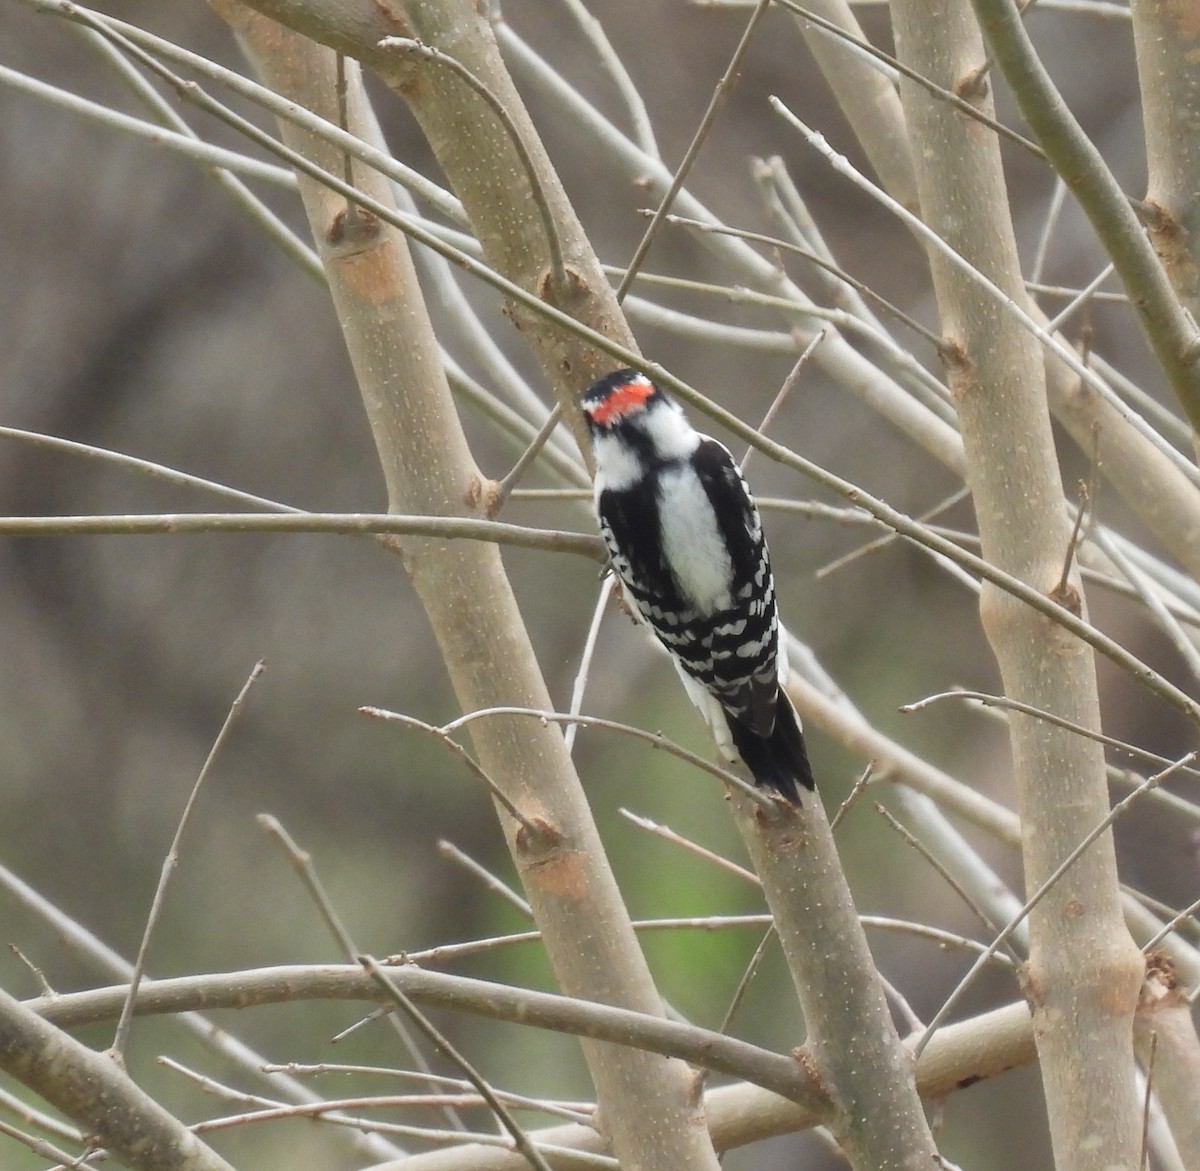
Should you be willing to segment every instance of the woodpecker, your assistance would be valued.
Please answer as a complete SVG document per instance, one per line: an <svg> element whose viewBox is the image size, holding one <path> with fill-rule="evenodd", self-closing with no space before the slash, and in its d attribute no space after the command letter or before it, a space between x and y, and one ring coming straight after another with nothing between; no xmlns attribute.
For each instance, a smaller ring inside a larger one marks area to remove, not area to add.
<svg viewBox="0 0 1200 1171"><path fill-rule="evenodd" d="M759 785L799 805L799 787L815 788L798 717L780 684L786 673L786 656L780 645L774 581L758 511L731 453L722 443L694 431L680 407L642 373L627 368L604 376L581 399L595 458L594 502L599 524L615 573L632 613L652 630L671 657L690 698L704 716L723 755L732 762L740 757Z"/></svg>

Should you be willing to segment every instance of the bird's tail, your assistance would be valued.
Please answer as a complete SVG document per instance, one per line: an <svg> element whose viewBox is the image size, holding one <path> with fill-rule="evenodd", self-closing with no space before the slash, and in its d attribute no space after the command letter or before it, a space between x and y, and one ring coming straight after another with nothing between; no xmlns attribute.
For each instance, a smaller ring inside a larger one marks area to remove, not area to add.
<svg viewBox="0 0 1200 1171"><path fill-rule="evenodd" d="M815 785L798 716L786 694L780 689L778 696L774 729L768 737L761 736L735 718L727 715L727 721L735 748L759 786L775 790L793 804L800 804L799 786L812 791Z"/></svg>

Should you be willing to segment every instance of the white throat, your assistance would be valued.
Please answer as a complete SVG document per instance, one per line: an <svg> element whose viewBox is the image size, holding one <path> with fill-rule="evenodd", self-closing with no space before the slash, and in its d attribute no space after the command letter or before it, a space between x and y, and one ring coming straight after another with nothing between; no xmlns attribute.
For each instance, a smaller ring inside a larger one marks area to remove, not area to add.
<svg viewBox="0 0 1200 1171"><path fill-rule="evenodd" d="M700 444L701 438L690 425L683 413L674 403L660 402L637 417L630 425L649 438L655 461L671 463L688 459ZM596 491L607 489L621 492L637 485L645 473L640 451L618 430L597 433L592 441L597 466Z"/></svg>

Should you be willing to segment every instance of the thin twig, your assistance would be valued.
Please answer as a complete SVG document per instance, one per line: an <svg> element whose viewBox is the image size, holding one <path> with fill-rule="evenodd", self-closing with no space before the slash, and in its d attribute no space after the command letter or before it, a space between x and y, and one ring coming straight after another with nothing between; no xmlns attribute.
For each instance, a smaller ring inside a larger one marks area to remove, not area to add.
<svg viewBox="0 0 1200 1171"><path fill-rule="evenodd" d="M539 942L543 936L537 929L457 943L443 944L393 957L387 957L389 961L417 964L426 967L442 965L507 947ZM770 915L740 915L736 916L710 916L695 918L671 918L633 921L634 930L640 932L686 930L714 931L770 924Z"/></svg>
<svg viewBox="0 0 1200 1171"><path fill-rule="evenodd" d="M465 1079L399 1068L328 1062L309 1064L291 1062L266 1067L269 1072L286 1072L298 1076L317 1076L325 1074L359 1074L371 1077L383 1077L400 1081L412 1081L462 1092L472 1089L471 1083ZM496 1090L497 1094L508 1104L557 1116L582 1125L591 1125L595 1107L594 1103L536 1098L507 1091Z"/></svg>
<svg viewBox="0 0 1200 1171"><path fill-rule="evenodd" d="M1200 908L1200 899L1197 899L1172 917L1142 948L1143 953L1148 955L1169 935L1187 920L1192 918Z"/></svg>
<svg viewBox="0 0 1200 1171"><path fill-rule="evenodd" d="M0 64L0 84L30 94L40 100L61 106L103 125L115 128L186 156L207 167L219 168L230 173L236 173L287 189L295 190L295 177L285 169L228 149L219 147L179 131L126 114L28 76Z"/></svg>
<svg viewBox="0 0 1200 1171"><path fill-rule="evenodd" d="M304 510L181 471L172 467L93 445L32 431L0 425L0 439L12 439L60 453L82 456L100 461L121 470L128 470L183 487L201 489L263 511L302 514Z"/></svg>
<svg viewBox="0 0 1200 1171"><path fill-rule="evenodd" d="M1038 239L1027 285L1030 291L1039 291L1033 288L1042 280L1053 235L1065 203L1067 188L1061 177L1056 175L1054 187Z"/></svg>
<svg viewBox="0 0 1200 1171"><path fill-rule="evenodd" d="M438 852L444 857L463 868L484 884L488 889L497 894L513 906L528 920L533 921L534 917L530 904L508 885L453 843L445 839L439 839L437 843Z"/></svg>
<svg viewBox="0 0 1200 1171"><path fill-rule="evenodd" d="M441 356L450 388L456 399L477 410L523 450L533 441L540 428L526 417L532 407L537 409L539 419L545 415L545 405L524 387L524 393L515 371L504 369L490 339L472 303L462 292L443 258L431 255L428 250L417 249L413 257L432 278L438 298L450 302L449 313L474 350L482 366L488 370L489 381L520 405L520 409L467 374L445 347L441 347ZM554 435L537 454L558 479L578 490L592 484L579 456L572 453L573 441Z"/></svg>
<svg viewBox="0 0 1200 1171"><path fill-rule="evenodd" d="M30 973L41 991L42 995L54 995L55 991L46 977L42 969L38 966L14 943L9 943L9 949L16 958Z"/></svg>
<svg viewBox="0 0 1200 1171"><path fill-rule="evenodd" d="M542 939L540 931L532 930L459 943L444 944L387 958L398 963L412 963L427 967L449 963L506 947L538 942ZM930 942L941 949L954 948L978 955L985 951L987 945L957 933L920 923L881 916L863 915L860 920L865 928L908 934ZM707 932L756 926L769 927L773 921L769 913L755 915L713 916L636 920L632 924L636 932L695 930ZM991 961L1012 971L1015 965L1008 955L996 953ZM333 1039L337 1040L363 1025L359 1022ZM686 838L679 842L687 848L691 845ZM711 860L720 861L719 856L713 855Z"/></svg>
<svg viewBox="0 0 1200 1171"><path fill-rule="evenodd" d="M1115 392L1135 405L1141 415L1135 414L1139 419L1143 415L1154 419L1156 426L1161 430L1164 442L1169 446L1173 443L1187 451L1191 448L1192 434L1189 424L1127 376L1112 366L1107 367L1105 375ZM1175 465L1195 484L1200 483L1200 471L1180 452Z"/></svg>
<svg viewBox="0 0 1200 1171"><path fill-rule="evenodd" d="M512 468L495 486L490 495L488 502L487 515L490 520L498 515L516 485L550 438L561 419L562 411L562 403L557 401L542 425Z"/></svg>
<svg viewBox="0 0 1200 1171"><path fill-rule="evenodd" d="M856 560L886 547L899 539L899 535L892 530L818 567L813 573L814 578L822 579ZM927 523L941 513L953 507L970 495L970 486L964 485L944 499L918 515L917 520L921 523Z"/></svg>
<svg viewBox="0 0 1200 1171"><path fill-rule="evenodd" d="M264 670L265 664L260 660L254 667L231 705L186 801L161 870L130 980L128 997L119 1018L110 1052L119 1062L124 1063L133 1016L133 1008L144 973L152 938L161 913L170 879L178 863L181 841L200 792L231 730L242 710L247 694Z"/></svg>
<svg viewBox="0 0 1200 1171"><path fill-rule="evenodd" d="M410 1108L460 1108L487 1105L469 1081L419 1072L364 1066L327 1063L322 1066L301 1067L295 1063L270 1068L310 1073L325 1072L354 1073L399 1078L407 1074L417 1080L454 1087L458 1092L411 1094L378 1094L332 1099L298 1106L238 1090L200 1073L169 1057L160 1057L159 1064L188 1079L206 1092L226 1100L261 1107L255 1114L216 1120L213 1129L233 1125L238 1121L264 1121L272 1118L311 1117L345 1126L392 1131L392 1125L361 1117L351 1117L339 1113L351 1110ZM508 1106L534 1110L564 1118L573 1123L586 1126L591 1124L590 1114L561 1107L554 1103L497 1090L495 1095ZM454 1132L460 1141L474 1141L465 1130ZM417 1128L405 1128L406 1133L421 1133ZM394 1008L389 1006L387 1012L395 1016Z"/></svg>
<svg viewBox="0 0 1200 1171"><path fill-rule="evenodd" d="M665 218L681 189L723 103L736 80L743 59L748 49L755 29L773 0L758 0L724 74L719 81L703 117L673 177L629 263L616 291L616 298L619 304L628 292Z"/></svg>
<svg viewBox="0 0 1200 1171"><path fill-rule="evenodd" d="M547 196L525 140L515 120L501 101L469 68L455 58L435 47L410 38L391 36L382 39L377 46L382 49L395 49L434 63L448 69L467 84L485 103L500 122L509 138L525 172L533 200L541 218L550 260L553 285L557 290L566 291L567 277L561 242Z"/></svg>
<svg viewBox="0 0 1200 1171"><path fill-rule="evenodd" d="M635 826L683 848L699 857L711 862L753 885L760 886L760 880L753 872L681 835L671 828L622 807L618 812Z"/></svg>
<svg viewBox="0 0 1200 1171"><path fill-rule="evenodd" d="M893 367L920 403L946 424L952 423L955 414L948 401L946 388L933 373L924 367L910 350L902 346L876 323L873 315L863 318L843 308L832 308L775 298L739 297L737 290L731 290L730 300L744 300L756 306L772 305L788 317L801 319L802 324L789 332L739 326L689 313L638 296L628 296L624 304L627 316L681 336L721 347L734 346L760 352L796 355L818 331L813 329L813 321L822 322L843 334L856 338L879 352L881 360ZM852 291L856 280L835 267L842 275L838 280L843 291Z"/></svg>
<svg viewBox="0 0 1200 1171"><path fill-rule="evenodd" d="M615 587L615 576L609 571L602 580L573 683L569 711L573 717L581 713L592 661L599 639L599 634L607 606ZM566 727L564 738L568 751L573 753L579 727L579 723L571 723Z"/></svg>
<svg viewBox="0 0 1200 1171"><path fill-rule="evenodd" d="M1142 796L1197 757L1198 753L1194 751L1181 758L1166 769L1148 778L1110 810L1109 814L1098 823L1052 872L1022 907L1021 911L1006 925L955 988L934 1017L913 1051L914 1058L918 1058L961 996L974 981L986 962L996 953L1012 933L1086 850L1095 841Z"/></svg>
<svg viewBox="0 0 1200 1171"><path fill-rule="evenodd" d="M221 168L206 167L203 172L214 181L254 223L312 278L324 285L325 279L323 264L314 249L302 239L232 171ZM95 29L81 25L71 25L84 41L97 52L159 124L199 144L207 145L162 95L125 56L121 51ZM294 191L298 186L295 174L285 168L271 167L279 173L281 184ZM150 140L159 141L161 135Z"/></svg>
<svg viewBox="0 0 1200 1171"><path fill-rule="evenodd" d="M278 819L268 814L260 814L257 819L259 824L283 849L342 953L351 962L355 962L359 954L354 941L325 889L309 852L300 847ZM388 1013L388 1018L402 1045L420 1071L424 1073L430 1072L430 1068L420 1048L402 1021ZM444 1111L451 1126L460 1131L467 1129L457 1111L450 1107Z"/></svg>
<svg viewBox="0 0 1200 1171"><path fill-rule="evenodd" d="M310 853L301 848L278 819L270 814L260 814L255 818L260 827L280 845L310 896L343 955L353 963L357 953L353 940L333 905L317 873Z"/></svg>
<svg viewBox="0 0 1200 1171"><path fill-rule="evenodd" d="M582 0L562 0L588 40L596 60L612 79L617 90L628 109L635 139L643 152L655 159L661 158L651 122L642 94L613 47L600 21L591 14Z"/></svg>
<svg viewBox="0 0 1200 1171"><path fill-rule="evenodd" d="M976 903L987 909L992 922L999 924L1006 922L1020 909L1022 900L1013 893L1004 879L992 869L932 798L901 784L894 787L894 799L907 823L963 887L971 893ZM1027 953L1029 936L1024 923L1010 938L1023 955Z"/></svg>
<svg viewBox="0 0 1200 1171"><path fill-rule="evenodd" d="M765 957L767 949L773 939L777 938L777 932L773 922L763 936L756 948L736 988L718 1029L719 1033L727 1033L751 983Z"/></svg>
<svg viewBox="0 0 1200 1171"><path fill-rule="evenodd" d="M780 810L770 796L731 772L678 745L658 732L653 733L622 723L602 718L511 706L498 706L467 713L436 730L447 735L480 718L515 715L544 720L552 723L567 724L576 723L582 726L599 728L618 732L647 742L695 766L740 790L768 813L778 815ZM363 708L364 713L385 719L409 719L378 708Z"/></svg>
<svg viewBox="0 0 1200 1171"><path fill-rule="evenodd" d="M875 767L874 762L869 762L830 821L830 832L834 832L866 790L875 775Z"/></svg>
<svg viewBox="0 0 1200 1171"><path fill-rule="evenodd" d="M717 1031L723 1034L728 1032L734 1017L744 998L754 977L757 973L771 941L778 937L773 920L758 944L737 985ZM696 1090L700 1091L707 1082L711 1071L701 1069Z"/></svg>
<svg viewBox="0 0 1200 1171"><path fill-rule="evenodd" d="M1027 292L1043 296L1062 298L1072 300L1078 298L1082 290L1077 287L1070 287L1040 283L1027 279L1024 283ZM1112 291L1096 291L1091 294L1090 300L1102 303L1127 305L1129 301L1128 294Z"/></svg>
<svg viewBox="0 0 1200 1171"><path fill-rule="evenodd" d="M1123 884L1122 889L1132 900L1161 920L1162 924L1178 919L1181 915L1186 916L1175 926L1187 926L1193 935L1200 937L1200 922L1192 920L1189 924L1186 919L1187 913L1191 908L1185 908L1184 912L1179 912L1172 906L1143 892ZM1160 936L1159 943L1165 937L1160 930L1155 936ZM1162 790L1158 790L1155 794L1161 794ZM1184 945L1190 949L1192 945ZM1149 923L1148 919L1143 921Z"/></svg>
<svg viewBox="0 0 1200 1171"><path fill-rule="evenodd" d="M9 1137L25 1146L34 1154L43 1159L52 1160L69 1168L76 1168L85 1165L79 1161L86 1156L76 1156L66 1153L48 1141L38 1136L30 1134L0 1120L0 1133Z"/></svg>
<svg viewBox="0 0 1200 1171"><path fill-rule="evenodd" d="M420 731L432 737L459 758L478 779L482 781L494 798L524 830L536 840L543 836L545 828L526 816L496 782L471 755L468 751L451 738L452 724L441 727L429 724L414 717L369 706L358 709L362 714L400 724Z"/></svg>
<svg viewBox="0 0 1200 1171"><path fill-rule="evenodd" d="M907 1027L906 1038L913 1036L922 1031L924 1027L923 1023L903 993L880 973L879 978L886 994L898 1016L902 1019Z"/></svg>
<svg viewBox="0 0 1200 1171"><path fill-rule="evenodd" d="M1080 309L1095 299L1100 286L1114 271L1114 266L1110 263L1086 286L1078 292L1064 308L1053 318L1049 321L1047 328L1051 333L1060 331L1066 321ZM1128 297L1122 298L1127 301Z"/></svg>
<svg viewBox="0 0 1200 1171"><path fill-rule="evenodd" d="M401 516L392 514L283 513L184 513L86 516L0 517L0 536L19 537L95 534L128 535L188 534L217 532L238 533L313 533L409 535L486 541L549 552L569 552L601 563L608 558L601 538L589 534L540 529L468 517Z"/></svg>
<svg viewBox="0 0 1200 1171"><path fill-rule="evenodd" d="M998 930L997 925L982 907L919 838L910 831L888 810L882 804L876 803L876 810L896 833L925 860L952 889L993 936ZM1020 965L1022 958L1014 947L1006 940L1004 946L1009 956L1015 965Z"/></svg>
<svg viewBox="0 0 1200 1171"><path fill-rule="evenodd" d="M1064 555L1063 564L1059 580L1051 592L1051 596L1077 607L1077 596L1071 592L1071 573L1085 529L1094 523L1094 512L1099 468L1098 449L1099 437L1096 433L1091 470L1091 483L1079 483L1080 501L1075 511L1075 517Z"/></svg>
<svg viewBox="0 0 1200 1171"><path fill-rule="evenodd" d="M59 1118L35 1107L24 1099L6 1089L0 1088L0 1107L29 1125L36 1126L40 1131L66 1141L82 1145L85 1137L78 1128L64 1122Z"/></svg>
<svg viewBox="0 0 1200 1171"><path fill-rule="evenodd" d="M839 266L824 259L811 250L766 234L671 214L665 217L669 223L712 235L726 236L764 245L797 255L834 276L861 294L929 343L937 353L942 354L946 346L943 339L875 291L865 283L852 276ZM862 322L858 328L866 328Z"/></svg>
<svg viewBox="0 0 1200 1171"><path fill-rule="evenodd" d="M1093 532L1091 539L1108 557L1119 572L1123 574L1132 590L1142 601L1151 615L1168 638L1195 679L1200 680L1200 651L1160 596L1159 590L1144 572L1140 570L1106 531Z"/></svg>
<svg viewBox="0 0 1200 1171"><path fill-rule="evenodd" d="M846 29L791 0L776 0L779 4L822 31L848 43L887 69L914 82L964 115L986 126L999 136L1022 147L1035 157L1044 160L1045 152L1038 145L982 111L958 94L938 85L900 60L867 41L854 35Z"/></svg>
<svg viewBox="0 0 1200 1171"><path fill-rule="evenodd" d="M385 992L405 1013L421 1033L450 1060L459 1067L485 1100L499 1121L509 1133L517 1149L523 1154L535 1171L552 1171L545 1159L515 1118L488 1083L473 1066L432 1023L373 957L363 954L358 960Z"/></svg>
<svg viewBox="0 0 1200 1171"><path fill-rule="evenodd" d="M462 1149L479 1145L511 1151L514 1146L509 1138L492 1133L447 1131L433 1128L375 1121L364 1118L332 1118L328 1120L361 1130L365 1133L394 1135L415 1138L427 1144L447 1144L454 1148ZM542 1143L537 1147L545 1156L566 1158L583 1167L594 1167L604 1171L620 1171L620 1165L614 1157L601 1153L560 1146L550 1143ZM202 1133L233 1128L261 1121L272 1121L291 1116L296 1111L284 1110L266 1110L196 1123L192 1129Z"/></svg>
<svg viewBox="0 0 1200 1171"><path fill-rule="evenodd" d="M827 331L822 328L811 339L802 351L764 415L757 429L760 433L765 434L784 403L798 383L801 372L816 348L826 339ZM740 469L744 477L752 455L755 450L754 446L749 446L740 464Z"/></svg>
<svg viewBox="0 0 1200 1171"><path fill-rule="evenodd" d="M451 221L465 226L468 221L459 199L385 151L367 143L239 73L138 26L84 6L72 0L26 0L33 7L89 27L169 83L183 99L221 106L197 87L164 67L157 58L174 61L205 77L211 79L274 115L326 140L414 193ZM280 143L266 136L277 148ZM156 56L145 54L147 48Z"/></svg>
<svg viewBox="0 0 1200 1171"><path fill-rule="evenodd" d="M1151 1115L1153 1080L1158 1038L1158 1031L1151 1030L1149 1037L1149 1050L1145 1063L1145 1087L1143 1107L1141 1144L1139 1162L1140 1171L1147 1171L1149 1156L1149 1135Z"/></svg>
<svg viewBox="0 0 1200 1171"><path fill-rule="evenodd" d="M1136 757L1158 767L1171 767L1185 775L1200 776L1200 771L1181 766L1171 759L1077 724L1053 713L1035 707L1009 697L968 690L958 689L925 697L913 703L900 706L897 710L905 714L918 712L938 702L949 700L964 700L984 707L1010 710L1039 720Z"/></svg>

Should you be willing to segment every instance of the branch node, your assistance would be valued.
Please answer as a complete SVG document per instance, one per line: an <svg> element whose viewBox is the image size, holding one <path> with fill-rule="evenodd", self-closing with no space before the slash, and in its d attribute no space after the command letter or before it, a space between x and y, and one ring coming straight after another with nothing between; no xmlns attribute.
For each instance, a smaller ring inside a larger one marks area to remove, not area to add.
<svg viewBox="0 0 1200 1171"><path fill-rule="evenodd" d="M988 73L990 69L990 64L986 62L970 71L958 80L953 87L953 92L962 99L969 101L980 101L986 97L989 91Z"/></svg>
<svg viewBox="0 0 1200 1171"><path fill-rule="evenodd" d="M410 37L387 37L378 42L378 48L393 49L447 69L467 84L485 103L499 120L515 151L525 172L533 200L541 218L551 265L550 281L565 288L567 282L562 247L556 222L547 192L537 165L518 123L496 94L462 62L438 48Z"/></svg>
<svg viewBox="0 0 1200 1171"><path fill-rule="evenodd" d="M381 233L381 222L373 213L350 202L335 215L326 235L326 242L332 248L349 251L363 250L374 245Z"/></svg>
<svg viewBox="0 0 1200 1171"><path fill-rule="evenodd" d="M952 375L963 375L971 369L972 363L968 351L959 339L945 336L942 340L939 350L939 356L948 373Z"/></svg>
<svg viewBox="0 0 1200 1171"><path fill-rule="evenodd" d="M1054 602L1078 617L1082 617L1082 599L1079 591L1069 580L1063 579L1049 592L1048 597Z"/></svg>
<svg viewBox="0 0 1200 1171"><path fill-rule="evenodd" d="M829 1089L818 1065L813 1059L807 1046L798 1046L792 1050L791 1056L801 1068L805 1077L811 1079L815 1085L820 1088L820 1092L829 1097Z"/></svg>
<svg viewBox="0 0 1200 1171"><path fill-rule="evenodd" d="M542 300L560 307L586 295L590 292L590 287L579 269L565 264L561 280L557 280L552 268L544 268L538 276L535 288L537 296Z"/></svg>
<svg viewBox="0 0 1200 1171"><path fill-rule="evenodd" d="M1180 235L1183 230L1177 218L1155 200L1147 198L1143 200L1130 198L1130 205L1138 218L1151 233L1158 235Z"/></svg>
<svg viewBox="0 0 1200 1171"><path fill-rule="evenodd" d="M757 824L774 826L779 822L785 819L789 814L794 817L798 816L800 807L794 806L780 795L773 792L768 793L761 790L755 790L752 794L755 798L755 805L753 815Z"/></svg>
<svg viewBox="0 0 1200 1171"><path fill-rule="evenodd" d="M487 520L495 519L503 504L505 496L498 481L473 473L464 496L464 505L473 510L478 510Z"/></svg>
<svg viewBox="0 0 1200 1171"><path fill-rule="evenodd" d="M564 835L542 817L532 817L525 820L519 827L515 839L517 849L526 854L542 853L559 846L565 841Z"/></svg>

